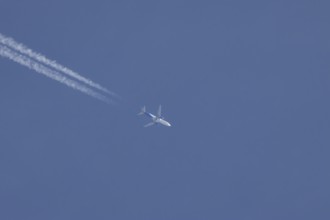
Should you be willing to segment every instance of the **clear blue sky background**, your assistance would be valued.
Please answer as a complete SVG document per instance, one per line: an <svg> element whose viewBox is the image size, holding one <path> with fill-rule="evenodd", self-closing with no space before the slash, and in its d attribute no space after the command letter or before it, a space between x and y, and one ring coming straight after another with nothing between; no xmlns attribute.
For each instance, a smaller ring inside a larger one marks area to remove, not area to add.
<svg viewBox="0 0 330 220"><path fill-rule="evenodd" d="M277 219L330 219L330 159L330 103L330 56L329 1L294 0L266 1L258 0L192 1L171 0L165 1L86 1L2 0L0 10L0 32L21 42L119 94L124 100L117 105L108 105L62 85L4 58L0 60L0 219L8 220L131 219L249 219L254 220ZM159 104L163 104L163 114L174 126L142 128L149 120L135 116L141 106L146 104L148 110L155 112Z"/></svg>

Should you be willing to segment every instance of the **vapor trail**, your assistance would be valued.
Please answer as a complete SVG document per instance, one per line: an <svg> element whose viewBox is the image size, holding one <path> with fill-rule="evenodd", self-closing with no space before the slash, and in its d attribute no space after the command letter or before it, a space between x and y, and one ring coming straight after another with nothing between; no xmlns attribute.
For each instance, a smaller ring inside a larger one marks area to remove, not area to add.
<svg viewBox="0 0 330 220"><path fill-rule="evenodd" d="M113 96L117 96L116 94L112 92L100 85L96 83L91 80L84 77L70 69L57 63L56 61L48 59L43 55L39 53L35 52L31 49L24 45L15 41L14 39L7 37L0 33L0 43L4 44L5 46L10 47L15 50L33 59L34 59L43 64L51 67L58 71L63 72L63 73L68 75L73 78L77 79L93 88L97 89Z"/></svg>
<svg viewBox="0 0 330 220"><path fill-rule="evenodd" d="M12 50L7 47L0 44L0 55L26 67L46 76L63 84L74 89L75 89L92 97L100 100L107 103L112 103L112 101L110 100L105 96L97 92L78 82L68 78L58 72L53 70L49 68L44 65L37 62L24 55L22 55Z"/></svg>

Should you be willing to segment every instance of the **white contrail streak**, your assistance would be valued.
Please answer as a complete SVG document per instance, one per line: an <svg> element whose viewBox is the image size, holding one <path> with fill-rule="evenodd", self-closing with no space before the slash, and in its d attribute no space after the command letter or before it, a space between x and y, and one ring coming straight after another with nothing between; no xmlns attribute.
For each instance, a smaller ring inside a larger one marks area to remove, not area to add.
<svg viewBox="0 0 330 220"><path fill-rule="evenodd" d="M59 82L88 95L95 98L107 103L113 103L108 98L101 94L82 84L78 82L68 78L58 72L53 70L49 68L44 65L37 62L24 55L22 55L12 50L7 47L0 44L0 55L9 59L28 68L33 70L50 78Z"/></svg>
<svg viewBox="0 0 330 220"><path fill-rule="evenodd" d="M68 75L73 78L79 80L84 83L94 88L104 92L113 96L117 96L116 94L112 92L100 85L96 83L91 80L84 77L70 69L57 63L56 61L48 59L43 55L39 53L35 52L31 49L24 45L15 41L14 39L7 37L0 33L0 43L1 43L31 58L36 60L41 63L45 65L53 68L58 71Z"/></svg>

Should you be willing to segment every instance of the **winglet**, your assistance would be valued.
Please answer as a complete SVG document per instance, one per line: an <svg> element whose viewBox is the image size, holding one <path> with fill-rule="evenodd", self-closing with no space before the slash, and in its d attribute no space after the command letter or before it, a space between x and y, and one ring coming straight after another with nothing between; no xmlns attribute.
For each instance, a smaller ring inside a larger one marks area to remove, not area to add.
<svg viewBox="0 0 330 220"><path fill-rule="evenodd" d="M146 111L146 107L144 105L141 109L141 111L137 114L139 115L143 115Z"/></svg>

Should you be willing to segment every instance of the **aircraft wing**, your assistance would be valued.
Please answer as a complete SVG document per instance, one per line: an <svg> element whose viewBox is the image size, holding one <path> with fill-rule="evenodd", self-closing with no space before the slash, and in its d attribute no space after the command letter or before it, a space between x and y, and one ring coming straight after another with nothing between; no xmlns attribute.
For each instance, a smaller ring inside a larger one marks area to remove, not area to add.
<svg viewBox="0 0 330 220"><path fill-rule="evenodd" d="M157 116L158 117L160 118L161 116L161 104L158 109Z"/></svg>
<svg viewBox="0 0 330 220"><path fill-rule="evenodd" d="M144 126L144 127L148 127L151 126L155 124L155 122L150 122L152 123L149 123L145 125Z"/></svg>

